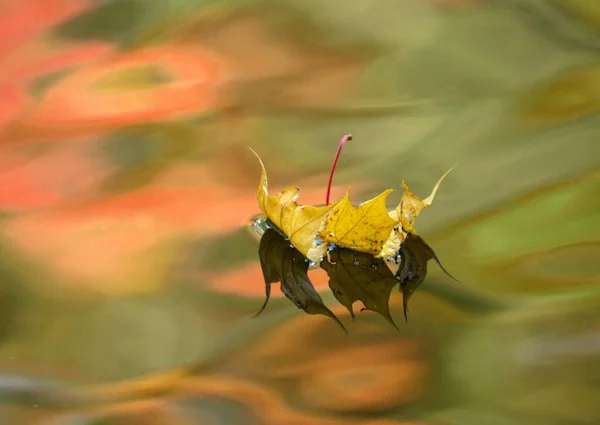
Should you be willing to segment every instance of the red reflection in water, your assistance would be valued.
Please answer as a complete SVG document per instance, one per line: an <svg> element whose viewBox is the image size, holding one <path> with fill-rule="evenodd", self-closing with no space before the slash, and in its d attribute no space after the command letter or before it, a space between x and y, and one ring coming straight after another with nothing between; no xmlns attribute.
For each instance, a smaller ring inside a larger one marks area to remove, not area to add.
<svg viewBox="0 0 600 425"><path fill-rule="evenodd" d="M49 44L44 41L45 31L62 22L88 9L92 3L78 0L58 0L54 1L38 0L6 0L0 6L0 133L32 103L27 84L35 78L97 60L112 51L113 47L105 43L94 42L78 43L55 43Z"/></svg>

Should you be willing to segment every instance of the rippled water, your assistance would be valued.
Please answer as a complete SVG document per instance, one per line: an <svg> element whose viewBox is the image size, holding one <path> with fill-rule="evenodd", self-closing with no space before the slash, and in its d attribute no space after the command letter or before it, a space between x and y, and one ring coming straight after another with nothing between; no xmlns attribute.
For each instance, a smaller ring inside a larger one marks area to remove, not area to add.
<svg viewBox="0 0 600 425"><path fill-rule="evenodd" d="M600 2L589 0L476 0L280 1L8 0L0 3L0 416L6 425L193 424L354 424L543 425L596 424L600 422L600 170ZM393 290L390 305L399 332L382 317L355 307L356 320L333 298L323 269L308 272L324 301L349 331L347 336L327 317L304 314L274 287L271 302L260 316L252 318L263 302L265 292L256 236L247 231L251 218L260 213L255 197L261 168L246 146L258 152L267 166L271 191L299 185L303 204L324 204L329 169L340 137L350 131L355 139L345 146L334 180L333 198L339 199L351 185L353 202L360 203L391 187L390 209L400 201L403 179L419 196L426 196L440 175L457 164L415 226L460 283L453 282L435 266L411 300L408 324L403 319L401 293Z"/></svg>

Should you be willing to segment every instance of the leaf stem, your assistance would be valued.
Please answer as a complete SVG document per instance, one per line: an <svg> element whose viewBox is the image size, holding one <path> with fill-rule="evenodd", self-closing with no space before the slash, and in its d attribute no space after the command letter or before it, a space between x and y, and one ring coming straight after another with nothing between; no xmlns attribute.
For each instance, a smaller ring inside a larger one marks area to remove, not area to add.
<svg viewBox="0 0 600 425"><path fill-rule="evenodd" d="M352 140L352 134L346 134L341 138L334 160L330 173L329 179L327 187L326 200L326 206L328 206L330 202L330 194L332 183L333 177L337 164L341 152L344 145L348 140Z"/></svg>

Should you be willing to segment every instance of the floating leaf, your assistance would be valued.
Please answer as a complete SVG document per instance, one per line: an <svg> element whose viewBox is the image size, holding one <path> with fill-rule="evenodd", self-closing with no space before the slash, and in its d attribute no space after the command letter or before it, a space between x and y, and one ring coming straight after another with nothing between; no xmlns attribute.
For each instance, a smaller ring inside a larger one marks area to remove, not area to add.
<svg viewBox="0 0 600 425"><path fill-rule="evenodd" d="M441 264L434 251L422 238L415 234L409 233L406 239L400 248L401 263L396 273L396 277L400 282L400 289L403 295L403 299L405 320L407 321L408 303L410 299L415 291L425 279L427 274L427 262L433 258L443 271L450 277L456 281L456 279L447 272Z"/></svg>
<svg viewBox="0 0 600 425"><path fill-rule="evenodd" d="M282 292L300 308L311 314L324 314L333 318L341 325L339 321L323 303L307 276L308 260L319 264L328 274L330 288L339 302L346 307L354 320L352 305L356 301L362 301L365 307L380 314L396 327L389 310L389 297L394 286L399 282L403 295L405 320L407 320L407 305L413 293L424 280L427 273L427 262L433 258L446 273L433 251L420 237L415 235L413 227L417 216L425 206L431 205L441 183L452 169L448 170L438 181L427 198L422 199L415 195L402 180L404 194L398 207L394 211L388 212L386 201L392 190L388 189L376 197L355 207L350 203L348 190L343 199L329 206L330 190L335 169L343 146L353 136L347 133L341 140L333 162L327 187L325 207L301 206L296 202L299 196L299 188L294 186L286 188L276 196L269 196L266 170L260 157L251 149L259 161L262 171L257 197L258 204L272 226L264 233L260 246L260 258L266 286L266 300L259 313L263 311L269 299L271 284L280 280ZM394 277L384 260L396 260L401 257L401 265Z"/></svg>
<svg viewBox="0 0 600 425"><path fill-rule="evenodd" d="M396 256L408 233L414 233L413 226L417 216L424 207L431 204L442 181L451 170L447 172L440 178L427 198L421 199L412 193L403 180L404 194L400 203L394 211L388 212L386 201L392 190L388 189L376 197L355 207L349 201L349 189L344 197L336 203L322 207L302 206L296 202L299 196L299 188L294 186L288 187L275 196L269 196L266 172L264 165L257 153L250 149L259 160L262 170L257 199L260 208L274 225L290 239L291 244L311 261L320 263L330 244L373 255L377 258L392 258ZM334 170L343 144L353 136L348 134L342 138L332 166L325 203L329 203L329 194Z"/></svg>
<svg viewBox="0 0 600 425"><path fill-rule="evenodd" d="M380 253L384 244L389 237L392 230L398 223L389 216L385 201L392 190L388 189L378 196L362 204L356 208L349 202L349 190L341 201L335 206L327 217L326 226L320 233L321 237L327 242L333 243L339 246L375 255Z"/></svg>
<svg viewBox="0 0 600 425"><path fill-rule="evenodd" d="M336 204L324 207L302 206L296 202L299 196L299 187L288 187L275 196L268 196L268 184L266 172L264 165L257 153L252 151L259 161L262 169L262 173L257 196L257 200L260 208L277 228L281 230L290 240L293 246L299 250L303 255L311 261L320 261L328 248L318 240L318 234L327 214L334 208Z"/></svg>
<svg viewBox="0 0 600 425"><path fill-rule="evenodd" d="M393 288L398 282L383 259L375 258L371 255L344 248L335 248L327 258L322 261L321 266L327 273L329 277L329 285L336 299L347 308L354 320L354 314L352 306L355 301L361 301L367 310L371 310L381 315L398 329L391 316L389 309L389 299Z"/></svg>
<svg viewBox="0 0 600 425"><path fill-rule="evenodd" d="M296 249L276 230L268 229L262 237L259 248L259 256L265 281L266 299L262 307L256 315L260 314L265 308L270 297L271 283L281 282L281 292L299 308L310 314L322 314L333 319L346 331L339 319L325 306L321 298L310 281L307 274L309 264L300 251Z"/></svg>

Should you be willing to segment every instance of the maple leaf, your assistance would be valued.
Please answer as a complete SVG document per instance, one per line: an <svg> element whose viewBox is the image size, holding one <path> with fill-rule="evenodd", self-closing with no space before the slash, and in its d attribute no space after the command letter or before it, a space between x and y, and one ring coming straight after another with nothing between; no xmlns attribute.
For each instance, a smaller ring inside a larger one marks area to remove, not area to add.
<svg viewBox="0 0 600 425"><path fill-rule="evenodd" d="M421 199L413 193L403 181L404 194L399 205L392 211L388 211L386 201L392 189L386 190L378 196L355 207L349 200L350 187L341 201L329 205L330 190L334 171L342 148L345 142L351 139L352 135L345 135L340 142L331 170L324 207L303 206L298 204L299 188L294 186L285 189L275 196L269 196L265 166L257 153L251 150L260 162L262 172L257 197L258 204L269 220L260 219L265 226L259 249L259 255L265 283L266 299L258 314L264 310L270 297L271 284L279 281L284 295L309 314L323 314L332 318L343 327L337 318L323 303L307 275L309 262L318 262L320 266L329 276L329 286L337 300L346 307L354 321L353 303L360 300L367 310L375 311L396 327L389 310L389 297L394 286L399 283L403 295L404 315L407 321L408 302L427 274L427 262L433 258L446 274L455 280L442 266L433 250L414 231L415 220L424 207L431 205L441 183L452 169L448 170L438 181L427 198ZM394 276L385 261L401 259L400 267Z"/></svg>
<svg viewBox="0 0 600 425"><path fill-rule="evenodd" d="M280 291L299 308L310 314L320 314L331 318L339 324L346 333L346 330L334 313L326 307L307 275L309 264L304 257L297 249L290 245L280 233L273 229L269 229L264 233L259 246L259 256L265 282L265 288L266 298L264 304L255 316L259 315L266 307L270 298L271 284L280 282Z"/></svg>
<svg viewBox="0 0 600 425"><path fill-rule="evenodd" d="M272 223L289 238L292 245L311 261L320 262L328 247L319 239L319 232L324 223L327 214L334 208L336 204L322 207L306 206L300 205L296 202L299 196L299 188L293 186L285 189L275 196L269 196L266 171L262 160L254 150L250 149L260 162L262 170L257 197L259 207Z"/></svg>
<svg viewBox="0 0 600 425"><path fill-rule="evenodd" d="M333 245L371 254L378 258L392 258L396 256L408 233L414 233L414 225L416 218L423 208L431 204L442 181L452 169L448 170L438 181L427 198L422 199L415 195L402 180L404 194L398 207L389 213L386 203L387 198L393 190L389 189L374 198L355 207L350 203L348 190L343 199L329 206L329 197L333 174L343 145L346 141L351 140L352 135L346 135L341 140L332 167L327 190L325 207L302 206L298 204L299 188L294 186L288 187L275 196L269 196L266 172L263 162L255 151L250 149L259 161L262 169L257 198L259 206L273 225L283 232L294 246L312 262L321 262L325 253Z"/></svg>

